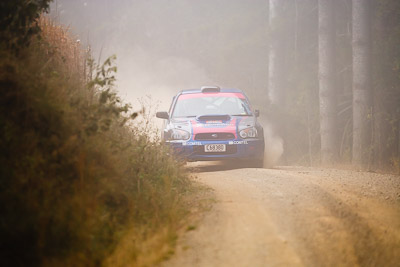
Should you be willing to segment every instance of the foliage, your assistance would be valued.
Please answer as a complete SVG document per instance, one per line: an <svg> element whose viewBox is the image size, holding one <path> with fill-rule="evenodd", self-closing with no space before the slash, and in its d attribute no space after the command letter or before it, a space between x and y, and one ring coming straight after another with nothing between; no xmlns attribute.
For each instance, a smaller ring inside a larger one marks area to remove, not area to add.
<svg viewBox="0 0 400 267"><path fill-rule="evenodd" d="M41 38L32 39L30 46L19 51L24 57L17 57L5 50L1 51L0 70L0 147L2 152L0 156L0 266L60 266L98 266L111 254L123 234L128 231L136 245L132 248L133 262L142 253L140 244L162 229L166 231L166 235L172 235L184 212L180 197L190 185L180 165L168 154L168 150L160 143L150 141L149 132L135 130L130 123L139 114L131 111L131 107L121 101L114 88L116 68L111 57L100 66L86 57L75 42L66 36L65 30L45 20L40 20L42 31ZM72 58L67 51L76 51ZM89 62L86 68L84 61Z"/></svg>
<svg viewBox="0 0 400 267"><path fill-rule="evenodd" d="M32 36L40 32L40 28L38 22L41 12L48 11L49 3L53 0L14 0L10 1L0 1L0 35L1 45L16 50L23 46L28 45Z"/></svg>

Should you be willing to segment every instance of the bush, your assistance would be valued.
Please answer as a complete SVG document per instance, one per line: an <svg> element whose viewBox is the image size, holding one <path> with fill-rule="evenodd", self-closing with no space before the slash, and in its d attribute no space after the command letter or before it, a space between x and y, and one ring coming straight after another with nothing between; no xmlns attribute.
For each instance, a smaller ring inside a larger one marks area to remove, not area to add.
<svg viewBox="0 0 400 267"><path fill-rule="evenodd" d="M182 167L168 154L168 150L162 144L150 140L150 133L133 128L131 121L141 114L131 112L130 106L122 103L114 88L116 68L112 57L99 67L81 51L78 44L71 39L63 28L51 24L48 20L42 19L40 24L43 31L40 38L35 38L31 45L16 56L3 49L0 56L0 135L1 145L0 166L0 231L1 253L0 262L1 266L70 265L99 265L110 256L121 238L128 232L132 239L139 241L130 254L133 263L141 252L139 243L149 238L161 229L167 229L166 235L171 235L185 212L180 197L190 184Z"/></svg>
<svg viewBox="0 0 400 267"><path fill-rule="evenodd" d="M41 12L48 10L51 0L14 0L10 1L0 1L0 46L6 47L13 50L14 52L28 45L31 37L40 32L40 28L37 22Z"/></svg>

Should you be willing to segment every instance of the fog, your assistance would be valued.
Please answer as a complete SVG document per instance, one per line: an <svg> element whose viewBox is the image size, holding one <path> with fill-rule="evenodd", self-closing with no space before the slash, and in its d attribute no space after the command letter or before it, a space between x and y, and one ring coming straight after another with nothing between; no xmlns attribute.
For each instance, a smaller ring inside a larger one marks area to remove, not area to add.
<svg viewBox="0 0 400 267"><path fill-rule="evenodd" d="M269 134L280 139L272 142L270 151L284 151L284 164L299 164L312 165L321 161L321 151L328 151L324 145L329 144L329 161L351 162L353 150L353 108L354 70L352 51L358 49L357 42L353 42L353 31L364 33L370 32L352 29L352 0L330 1L331 7L323 10L333 18L329 27L321 27L325 17L319 15L320 9L318 0L197 0L57 0L52 4L51 16L66 26L80 39L82 44L92 46L94 58L102 61L113 54L117 55L118 77L118 89L124 101L132 103L136 110L140 109L137 99L148 95L159 104L158 110L168 110L172 96L182 89L198 88L204 85L215 85L227 88L238 88L247 93L254 108L262 110L260 119ZM396 6L396 0L387 5L380 1L370 12L372 24L360 23L371 28L374 39L372 53L361 53L373 57L375 72L361 77L373 77L373 83L363 86L381 97L373 102L379 135L375 132L372 136L386 136L392 126L398 123L398 67L398 57L395 51L398 45L396 17L391 5ZM376 138L376 158L382 158L381 162L390 162L391 153L398 154L397 149L385 154L380 152L398 146L399 140L396 127L387 138ZM329 84L329 93L321 93L321 85ZM329 76L323 73L324 66L329 66ZM361 123L363 117L371 116L365 114L354 120ZM379 140L397 140L395 145ZM324 83L324 77L329 77L329 83ZM319 43L327 35L329 40ZM366 144L373 139L365 137ZM321 130L322 124L329 128ZM273 125L274 130L269 129L268 125ZM331 55L325 61L324 55ZM331 103L328 110L326 103Z"/></svg>
<svg viewBox="0 0 400 267"><path fill-rule="evenodd" d="M125 101L137 106L136 99L148 95L155 101L159 101L160 109L167 109L174 94L183 89L196 88L206 85L240 88L250 95L254 103L258 105L253 92L266 92L268 48L267 47L267 1L261 0L244 1L240 0L205 0L201 1L185 0L57 0L52 4L51 16L68 27L84 44L92 47L94 57L101 61L113 54L117 55L118 77L118 90Z"/></svg>

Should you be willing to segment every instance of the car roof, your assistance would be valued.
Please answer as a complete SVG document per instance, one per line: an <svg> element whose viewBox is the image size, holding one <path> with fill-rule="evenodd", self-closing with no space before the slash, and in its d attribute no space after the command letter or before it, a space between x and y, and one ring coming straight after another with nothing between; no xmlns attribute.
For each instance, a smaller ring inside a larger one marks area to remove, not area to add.
<svg viewBox="0 0 400 267"><path fill-rule="evenodd" d="M245 93L242 90L234 88L221 88L220 91L220 93ZM189 89L183 90L178 94L187 94L198 93L202 93L202 92L200 88L198 89Z"/></svg>

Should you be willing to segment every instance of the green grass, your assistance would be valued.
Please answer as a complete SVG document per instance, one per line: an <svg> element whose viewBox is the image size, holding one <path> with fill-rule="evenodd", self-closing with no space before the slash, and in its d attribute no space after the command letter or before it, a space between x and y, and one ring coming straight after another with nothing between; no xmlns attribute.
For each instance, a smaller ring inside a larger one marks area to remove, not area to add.
<svg viewBox="0 0 400 267"><path fill-rule="evenodd" d="M0 240L2 249L0 253L0 266L65 266L132 265L150 265L167 255L176 241L176 230L186 213L182 197L191 185L181 165L169 155L167 148L158 142L151 139L152 133L134 128L132 120L140 114L131 111L130 106L122 103L114 88L116 68L111 57L102 65L96 65L68 35L65 29L41 19L42 38L36 39L16 56L3 49L0 53L0 150Z"/></svg>

